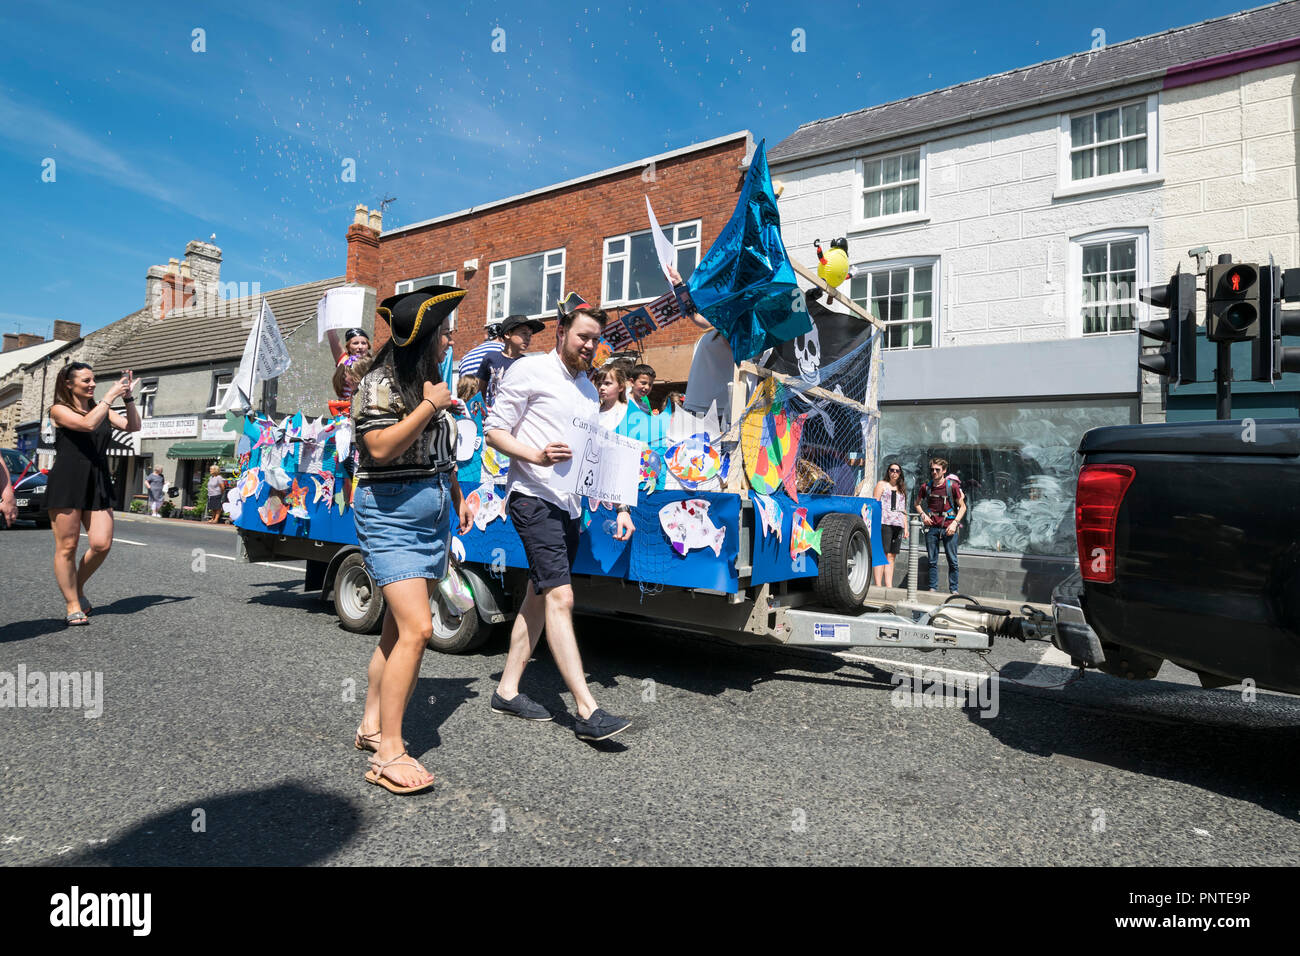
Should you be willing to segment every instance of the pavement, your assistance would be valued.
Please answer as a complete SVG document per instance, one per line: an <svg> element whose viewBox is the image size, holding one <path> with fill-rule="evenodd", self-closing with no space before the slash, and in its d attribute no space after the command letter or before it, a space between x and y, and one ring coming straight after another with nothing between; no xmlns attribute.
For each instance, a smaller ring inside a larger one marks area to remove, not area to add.
<svg viewBox="0 0 1300 956"><path fill-rule="evenodd" d="M401 799L363 781L367 758L353 748L374 637L342 631L329 605L301 590L301 564L250 565L234 562L236 537L230 528L120 515L114 550L87 590L95 606L90 627L67 629L50 567L51 533L28 527L0 532L0 577L8 587L0 618L0 693L7 673L85 672L102 680L101 708L0 706L5 745L0 764L0 865L713 864L1296 865L1300 860L1300 698L1198 688L1191 676L1167 665L1155 681L1128 682L1092 672L1082 680L1050 646L1001 641L990 654L863 653L741 647L677 631L579 617L576 628L593 692L607 710L633 718L633 728L603 745L584 744L573 736L572 702L543 648L528 669L522 688L557 717L540 725L491 714L488 702L506 655L502 633L468 656L426 653L404 730L411 749L438 777L432 793ZM986 706L936 706L935 681L999 671Z"/></svg>

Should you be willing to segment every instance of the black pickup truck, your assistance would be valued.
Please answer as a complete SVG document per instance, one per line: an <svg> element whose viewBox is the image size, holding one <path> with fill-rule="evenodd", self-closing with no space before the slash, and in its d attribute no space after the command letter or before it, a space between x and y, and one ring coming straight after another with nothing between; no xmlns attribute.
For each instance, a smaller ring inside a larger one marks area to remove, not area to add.
<svg viewBox="0 0 1300 956"><path fill-rule="evenodd" d="M1203 686L1226 686L1250 679L1259 687L1300 694L1300 420L1248 420L1103 427L1086 432L1078 449L1083 459L1076 495L1076 532L1081 569L1055 590L1053 601L1057 626L1056 645L1078 662L1127 678L1152 678L1165 659L1199 674Z"/></svg>

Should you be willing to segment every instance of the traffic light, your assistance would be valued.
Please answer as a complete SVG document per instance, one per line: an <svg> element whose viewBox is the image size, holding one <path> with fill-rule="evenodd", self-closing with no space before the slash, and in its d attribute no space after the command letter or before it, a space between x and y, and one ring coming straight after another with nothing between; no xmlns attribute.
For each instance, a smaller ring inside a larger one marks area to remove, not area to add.
<svg viewBox="0 0 1300 956"><path fill-rule="evenodd" d="M1260 270L1257 265L1241 263L1220 263L1207 269L1207 337L1210 341L1230 343L1255 339L1260 336Z"/></svg>
<svg viewBox="0 0 1300 956"><path fill-rule="evenodd" d="M1168 318L1139 323L1139 366L1168 379L1171 385L1196 382L1196 277L1191 274L1183 274L1180 268L1167 285L1144 288L1139 291L1139 298L1150 305L1168 311ZM1155 354L1142 354L1143 336L1171 344L1169 349Z"/></svg>
<svg viewBox="0 0 1300 956"><path fill-rule="evenodd" d="M1263 324L1258 337L1252 344L1252 381L1271 383L1285 372L1300 372L1300 348L1282 346L1282 335L1300 335L1300 316L1283 316L1281 307L1284 300L1283 271L1273 264L1270 255L1270 263L1260 274L1260 301Z"/></svg>

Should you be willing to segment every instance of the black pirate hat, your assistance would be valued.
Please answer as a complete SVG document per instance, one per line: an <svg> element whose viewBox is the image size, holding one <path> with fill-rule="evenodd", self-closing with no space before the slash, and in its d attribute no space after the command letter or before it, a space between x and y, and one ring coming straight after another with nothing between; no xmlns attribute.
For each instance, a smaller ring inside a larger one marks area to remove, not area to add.
<svg viewBox="0 0 1300 956"><path fill-rule="evenodd" d="M579 310L589 310L592 308L578 292L572 290L557 306L557 318L563 321L574 313Z"/></svg>
<svg viewBox="0 0 1300 956"><path fill-rule="evenodd" d="M377 311L389 322L394 347L405 347L424 339L433 333L458 305L460 301L466 294L466 290L452 286L432 285L414 291L397 294L383 301Z"/></svg>

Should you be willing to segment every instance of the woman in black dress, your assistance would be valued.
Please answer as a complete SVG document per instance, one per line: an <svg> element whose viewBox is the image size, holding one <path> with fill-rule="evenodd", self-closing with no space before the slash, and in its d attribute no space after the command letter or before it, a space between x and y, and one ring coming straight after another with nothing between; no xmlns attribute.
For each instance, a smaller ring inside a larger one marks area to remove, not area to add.
<svg viewBox="0 0 1300 956"><path fill-rule="evenodd" d="M126 431L138 431L142 425L131 394L133 382L129 369L106 393L98 403L94 402L95 382L93 371L86 363L74 362L63 367L56 378L55 401L48 413L56 428L55 462L47 478L46 502L56 543L54 561L55 578L67 604L67 625L86 625L91 607L84 594L85 583L105 559L112 545L114 488L105 452L113 427ZM78 567L75 557L81 528L85 527L89 545ZM110 410L112 402L123 397L127 412L125 417Z"/></svg>

